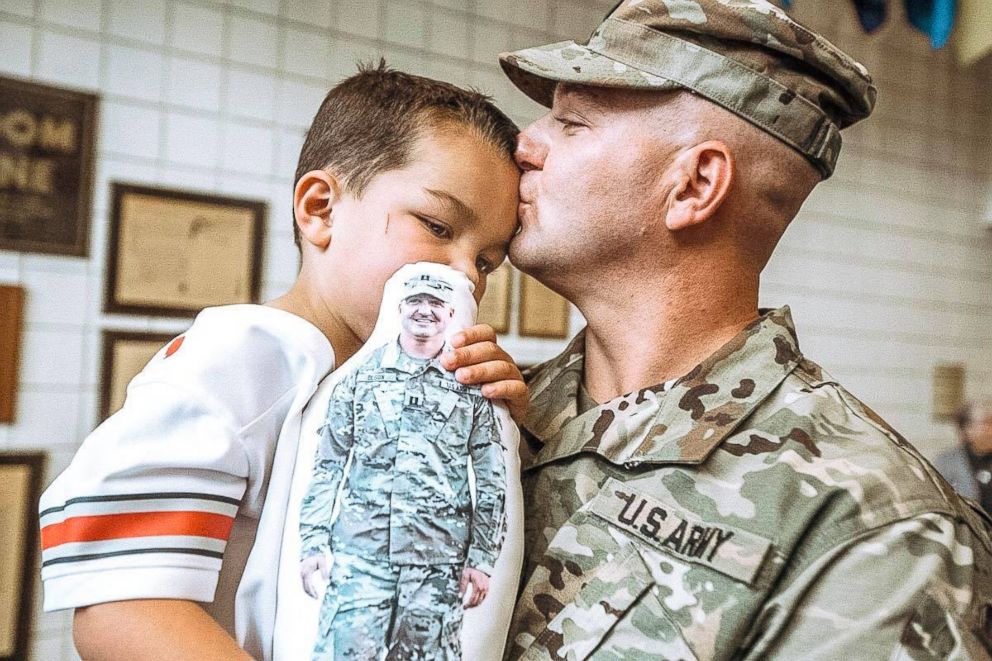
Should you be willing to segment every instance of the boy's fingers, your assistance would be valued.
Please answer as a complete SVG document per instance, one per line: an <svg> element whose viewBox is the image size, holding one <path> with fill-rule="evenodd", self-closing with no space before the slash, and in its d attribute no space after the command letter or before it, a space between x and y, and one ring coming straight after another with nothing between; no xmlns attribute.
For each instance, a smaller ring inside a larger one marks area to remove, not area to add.
<svg viewBox="0 0 992 661"><path fill-rule="evenodd" d="M460 368L455 371L456 380L465 385L475 385L491 383L506 380L516 380L522 383L522 379L519 369L511 363L501 360L495 360Z"/></svg>
<svg viewBox="0 0 992 661"><path fill-rule="evenodd" d="M512 357L492 341L485 341L458 348L454 348L442 354L441 359L442 365L447 369L452 370L461 367L469 366L490 361L499 361L512 362Z"/></svg>
<svg viewBox="0 0 992 661"><path fill-rule="evenodd" d="M482 387L482 394L490 400L503 400L507 407L513 420L521 425L525 421L529 404L529 390L524 382L513 380L507 380L487 384Z"/></svg>
<svg viewBox="0 0 992 661"><path fill-rule="evenodd" d="M478 324L466 328L453 335L451 339L451 343L453 347L457 348L481 342L496 342L496 334L493 328L486 324Z"/></svg>
<svg viewBox="0 0 992 661"><path fill-rule="evenodd" d="M501 380L483 385L482 390L482 394L489 399L497 399L514 400L521 399L526 402L529 392L525 383L515 380Z"/></svg>

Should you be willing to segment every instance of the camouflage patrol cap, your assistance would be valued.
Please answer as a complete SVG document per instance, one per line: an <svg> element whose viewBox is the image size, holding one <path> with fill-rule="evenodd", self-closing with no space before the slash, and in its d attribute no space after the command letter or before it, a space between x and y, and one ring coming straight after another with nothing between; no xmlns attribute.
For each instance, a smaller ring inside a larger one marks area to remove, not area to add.
<svg viewBox="0 0 992 661"><path fill-rule="evenodd" d="M402 301L419 294L427 294L434 297L450 306L453 302L454 288L449 282L430 274L421 274L405 281L403 286Z"/></svg>
<svg viewBox="0 0 992 661"><path fill-rule="evenodd" d="M585 44L562 42L500 54L500 64L513 83L534 100L550 108L556 82L606 87L652 89L688 89L737 114L799 151L827 177L832 175L841 146L840 130L870 115L877 93L866 68L821 37L792 20L781 10L765 0L625 0L617 5Z"/></svg>

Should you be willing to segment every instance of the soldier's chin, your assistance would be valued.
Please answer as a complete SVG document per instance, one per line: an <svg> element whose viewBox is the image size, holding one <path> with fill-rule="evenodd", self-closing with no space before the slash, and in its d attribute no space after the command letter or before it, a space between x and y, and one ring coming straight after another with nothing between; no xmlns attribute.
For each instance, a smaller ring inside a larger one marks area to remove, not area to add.
<svg viewBox="0 0 992 661"><path fill-rule="evenodd" d="M542 263L540 247L531 235L526 229L521 229L511 241L508 251L508 257L513 266L525 273L532 275L541 269Z"/></svg>

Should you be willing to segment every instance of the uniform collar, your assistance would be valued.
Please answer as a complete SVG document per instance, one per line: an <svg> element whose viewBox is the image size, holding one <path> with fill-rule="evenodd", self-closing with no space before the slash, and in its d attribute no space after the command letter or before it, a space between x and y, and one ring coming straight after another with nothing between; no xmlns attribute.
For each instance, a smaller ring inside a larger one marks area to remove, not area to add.
<svg viewBox="0 0 992 661"><path fill-rule="evenodd" d="M787 306L776 310L763 310L761 316L695 368L666 388L662 383L625 395L578 415L576 400L583 373L585 336L582 330L563 353L529 374L531 406L524 428L537 442L533 457L523 459L528 469L583 452L593 452L614 463L631 466L643 463L700 463L771 393L802 359L790 311Z"/></svg>
<svg viewBox="0 0 992 661"><path fill-rule="evenodd" d="M430 368L434 368L443 373L444 369L440 364L438 359L443 349L434 357L429 359L424 359L413 357L403 350L398 338L385 346L380 365L383 368L399 370L409 374L413 374L426 371Z"/></svg>

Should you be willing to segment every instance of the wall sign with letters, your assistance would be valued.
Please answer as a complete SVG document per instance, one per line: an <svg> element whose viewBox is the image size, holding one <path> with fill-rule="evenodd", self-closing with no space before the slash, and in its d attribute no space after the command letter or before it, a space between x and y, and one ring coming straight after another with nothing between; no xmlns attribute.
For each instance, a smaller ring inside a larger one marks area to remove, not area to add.
<svg viewBox="0 0 992 661"><path fill-rule="evenodd" d="M10 78L0 77L0 249L82 256L87 256L91 192L92 187L97 96Z"/></svg>

